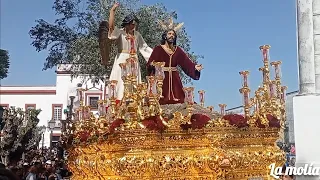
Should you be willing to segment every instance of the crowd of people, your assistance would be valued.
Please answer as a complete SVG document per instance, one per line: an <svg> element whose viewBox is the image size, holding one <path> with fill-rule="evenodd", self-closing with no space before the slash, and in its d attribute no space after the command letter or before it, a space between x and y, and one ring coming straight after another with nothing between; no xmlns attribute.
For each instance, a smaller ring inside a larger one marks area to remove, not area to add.
<svg viewBox="0 0 320 180"><path fill-rule="evenodd" d="M44 149L42 150L38 150L30 154L24 159L18 162L14 163L9 163L7 166L1 163L0 164L0 180L63 180L67 180L72 175L67 169L64 162L63 157L62 159L57 156L57 149Z"/></svg>

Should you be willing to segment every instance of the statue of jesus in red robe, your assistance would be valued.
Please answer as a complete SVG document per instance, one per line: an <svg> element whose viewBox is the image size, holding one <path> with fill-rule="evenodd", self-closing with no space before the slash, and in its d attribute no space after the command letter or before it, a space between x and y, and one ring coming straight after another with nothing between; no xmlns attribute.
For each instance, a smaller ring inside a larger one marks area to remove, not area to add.
<svg viewBox="0 0 320 180"><path fill-rule="evenodd" d="M175 29L171 29L163 32L162 38L161 45L155 47L151 55L147 64L148 75L154 75L156 69L152 66L152 62L165 62L164 70L165 76L163 81L162 92L162 97L160 100L160 104L171 104L184 103L185 99L185 95L182 84L177 67L181 67L185 74L192 78L194 80L199 80L200 76L200 72L202 69L202 65L198 65L194 63L180 47L176 46L176 42L177 38Z"/></svg>

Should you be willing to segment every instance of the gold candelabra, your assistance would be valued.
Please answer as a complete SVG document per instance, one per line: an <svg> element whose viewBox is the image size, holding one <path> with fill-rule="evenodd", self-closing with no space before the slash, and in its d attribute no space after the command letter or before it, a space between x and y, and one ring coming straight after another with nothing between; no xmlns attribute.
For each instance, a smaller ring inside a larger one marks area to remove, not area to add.
<svg viewBox="0 0 320 180"><path fill-rule="evenodd" d="M285 108L285 91L287 87L281 85L281 76L280 69L281 61L270 62L269 57L269 51L272 46L264 45L259 47L262 53L263 61L263 67L259 68L262 73L262 86L255 91L254 96L250 99L250 89L248 85L248 81L249 71L242 71L239 73L242 77L243 82L242 87L239 91L243 96L243 104L245 115L249 122L250 126L257 126L257 120L261 121L262 125L269 126L269 122L267 119L267 115L271 115L275 117L280 120L281 127L284 128L285 114L284 116ZM269 64L274 68L275 80L271 79L270 74L270 69Z"/></svg>

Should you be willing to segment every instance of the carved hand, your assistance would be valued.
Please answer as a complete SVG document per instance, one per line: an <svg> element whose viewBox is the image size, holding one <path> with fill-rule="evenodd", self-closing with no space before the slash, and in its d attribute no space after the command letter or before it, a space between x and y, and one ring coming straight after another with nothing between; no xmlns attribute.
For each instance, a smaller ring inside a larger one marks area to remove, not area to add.
<svg viewBox="0 0 320 180"><path fill-rule="evenodd" d="M203 69L202 64L197 65L199 64L195 65L195 69L199 71L201 71Z"/></svg>
<svg viewBox="0 0 320 180"><path fill-rule="evenodd" d="M116 2L111 9L113 11L114 11L118 8L120 4L117 2Z"/></svg>

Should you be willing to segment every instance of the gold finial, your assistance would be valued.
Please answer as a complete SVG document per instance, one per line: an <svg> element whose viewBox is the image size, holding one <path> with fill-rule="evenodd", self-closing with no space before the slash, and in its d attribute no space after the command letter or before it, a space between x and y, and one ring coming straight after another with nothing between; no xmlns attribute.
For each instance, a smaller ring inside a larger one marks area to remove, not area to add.
<svg viewBox="0 0 320 180"><path fill-rule="evenodd" d="M259 47L260 50L265 49L267 50L271 48L271 46L269 45L263 45Z"/></svg>

